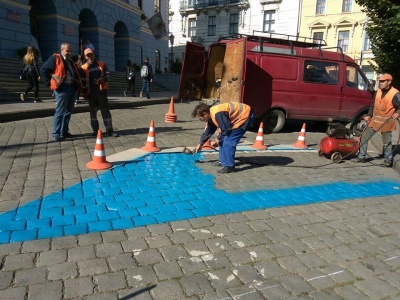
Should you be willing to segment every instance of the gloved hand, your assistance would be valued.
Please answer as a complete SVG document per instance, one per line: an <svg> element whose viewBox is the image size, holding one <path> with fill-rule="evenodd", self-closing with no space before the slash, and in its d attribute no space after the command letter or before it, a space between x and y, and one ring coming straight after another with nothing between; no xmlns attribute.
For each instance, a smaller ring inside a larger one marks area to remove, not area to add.
<svg viewBox="0 0 400 300"><path fill-rule="evenodd" d="M103 78L99 78L98 80L97 78L97 83L98 85L103 84L104 84L105 80Z"/></svg>
<svg viewBox="0 0 400 300"><path fill-rule="evenodd" d="M372 118L368 115L364 115L363 118L365 121L369 122L371 119Z"/></svg>
<svg viewBox="0 0 400 300"><path fill-rule="evenodd" d="M202 147L199 143L194 150L194 153L198 153L201 149Z"/></svg>
<svg viewBox="0 0 400 300"><path fill-rule="evenodd" d="M219 141L217 137L214 141L214 142L211 143L211 146L215 148L219 146Z"/></svg>

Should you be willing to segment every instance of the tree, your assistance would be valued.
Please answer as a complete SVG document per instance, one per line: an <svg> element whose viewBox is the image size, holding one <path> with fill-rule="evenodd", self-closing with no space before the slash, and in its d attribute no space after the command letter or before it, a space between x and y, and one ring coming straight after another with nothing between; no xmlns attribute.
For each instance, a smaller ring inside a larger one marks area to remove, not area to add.
<svg viewBox="0 0 400 300"><path fill-rule="evenodd" d="M366 29L370 39L372 52L374 55L374 60L377 65L372 67L378 72L383 73L390 73L398 81L400 81L400 0L355 0L356 3L360 5L362 9L367 15L370 21Z"/></svg>

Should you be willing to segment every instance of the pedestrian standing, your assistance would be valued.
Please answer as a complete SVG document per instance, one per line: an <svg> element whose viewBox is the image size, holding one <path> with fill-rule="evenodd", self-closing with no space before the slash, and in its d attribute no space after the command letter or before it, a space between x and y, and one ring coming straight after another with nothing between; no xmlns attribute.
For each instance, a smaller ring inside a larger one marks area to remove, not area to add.
<svg viewBox="0 0 400 300"><path fill-rule="evenodd" d="M105 63L96 59L93 50L87 48L84 52L86 63L80 67L80 72L82 79L82 85L83 93L87 95L89 103L90 121L93 132L92 131L93 136L96 136L99 129L99 123L97 117L98 110L100 110L106 130L106 135L109 136L118 137L119 135L114 132L112 122L107 93L108 89L109 74L108 69Z"/></svg>
<svg viewBox="0 0 400 300"><path fill-rule="evenodd" d="M195 107L192 113L192 116L203 122L207 122L207 126L200 138L200 143L196 146L195 151L197 153L215 132L219 128L221 129L216 141L216 146L219 146L219 163L223 168L217 171L219 173L230 173L235 171L235 155L236 147L240 140L248 129L250 128L254 119L255 115L250 106L243 103L233 102L229 102L210 107L205 104L200 104Z"/></svg>
<svg viewBox="0 0 400 300"><path fill-rule="evenodd" d="M140 94L140 97L142 97L144 92L146 95L147 99L150 99L150 95L149 92L150 88L150 84L153 80L153 76L152 67L150 63L149 62L149 58L147 57L141 67L141 75L143 82L142 81L142 86Z"/></svg>
<svg viewBox="0 0 400 300"><path fill-rule="evenodd" d="M37 59L33 46L27 47L27 52L23 58L23 68L25 72L28 84L24 92L20 96L21 101L25 101L28 93L34 88L34 103L41 102L43 101L38 98L39 90L39 85L40 75L38 66Z"/></svg>
<svg viewBox="0 0 400 300"><path fill-rule="evenodd" d="M60 53L56 53L49 58L43 65L40 70L41 76L45 84L53 90L56 100L56 106L54 118L52 135L55 140L60 141L64 140L66 138L72 138L73 136L69 131L69 124L74 107L74 103L76 98L76 92L80 87L80 77L79 72L75 64L71 59L72 51L72 46L68 43L65 42L61 44Z"/></svg>
<svg viewBox="0 0 400 300"><path fill-rule="evenodd" d="M128 89L124 90L124 96L127 96L128 91L131 89L132 89L132 97L136 97L135 92L135 70L133 65L132 64L131 60L128 60L125 67L124 68L126 75L127 84L127 88Z"/></svg>
<svg viewBox="0 0 400 300"><path fill-rule="evenodd" d="M77 60L75 63L78 69L83 65L85 61L84 60L84 56L82 55L78 55ZM76 95L75 104L79 104L80 102L79 98L80 96L80 90L79 88L76 92Z"/></svg>
<svg viewBox="0 0 400 300"><path fill-rule="evenodd" d="M391 85L393 79L390 74L383 74L379 79L379 88L375 93L373 103L369 110L368 114L364 116L364 120L368 122L368 126L362 136L360 143L360 150L357 158L352 159L353 162L358 163L366 163L366 158L368 143L370 139L376 132L380 132L381 134L383 145L384 166L391 167L393 162L392 137L392 133L396 128L397 121L396 120L400 115L400 92Z"/></svg>

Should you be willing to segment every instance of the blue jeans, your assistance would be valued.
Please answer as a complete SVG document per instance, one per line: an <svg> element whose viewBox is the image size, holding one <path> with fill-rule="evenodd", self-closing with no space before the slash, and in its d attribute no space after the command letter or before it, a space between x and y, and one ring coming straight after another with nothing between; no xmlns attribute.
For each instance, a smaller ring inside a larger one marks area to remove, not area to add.
<svg viewBox="0 0 400 300"><path fill-rule="evenodd" d="M381 132L382 139L383 145L383 153L385 160L391 161L393 159L392 146L392 132ZM360 148L358 156L360 158L365 158L367 153L368 143L369 139L377 132L371 127L368 127L363 134L360 143Z"/></svg>
<svg viewBox="0 0 400 300"><path fill-rule="evenodd" d="M52 137L59 137L69 132L69 124L72 113L73 112L76 93L74 86L70 85L61 85L54 93L56 100L56 106L54 118L53 122L53 126Z"/></svg>
<svg viewBox="0 0 400 300"><path fill-rule="evenodd" d="M251 111L250 115L247 121L240 127L236 129L232 130L231 134L223 137L219 142L219 160L222 166L231 167L235 167L235 161L234 163L236 147L240 140L248 129L249 129L253 122L255 117L254 111Z"/></svg>
<svg viewBox="0 0 400 300"><path fill-rule="evenodd" d="M150 85L150 81L149 79L143 78L141 93L143 94L146 93L146 97L148 98L150 97L149 93Z"/></svg>

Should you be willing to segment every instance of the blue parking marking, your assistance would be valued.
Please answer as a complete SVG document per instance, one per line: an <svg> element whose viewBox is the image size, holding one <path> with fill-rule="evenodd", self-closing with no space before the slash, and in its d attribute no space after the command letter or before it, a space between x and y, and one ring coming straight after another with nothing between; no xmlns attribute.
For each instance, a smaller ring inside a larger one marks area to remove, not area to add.
<svg viewBox="0 0 400 300"><path fill-rule="evenodd" d="M214 176L202 173L201 169L194 163L193 157L180 153L156 154L152 153L126 164L117 166L97 177L88 179L66 189L36 200L4 213L0 214L0 244L97 232L126 229L134 227L207 216L240 212L247 210L262 209L294 205L299 205L359 198L400 195L400 182L384 180L353 184L343 182L268 190L260 190L244 191L232 193L216 189L213 183Z"/></svg>

